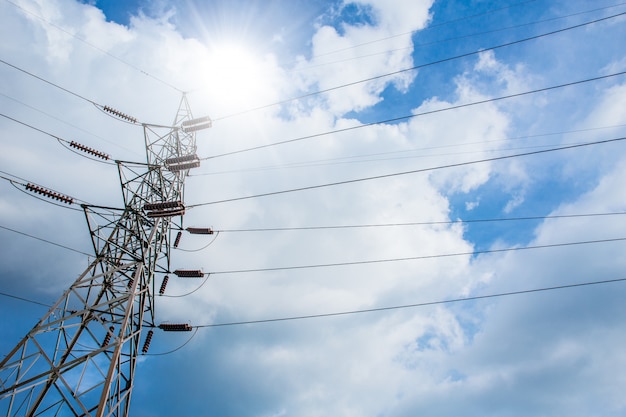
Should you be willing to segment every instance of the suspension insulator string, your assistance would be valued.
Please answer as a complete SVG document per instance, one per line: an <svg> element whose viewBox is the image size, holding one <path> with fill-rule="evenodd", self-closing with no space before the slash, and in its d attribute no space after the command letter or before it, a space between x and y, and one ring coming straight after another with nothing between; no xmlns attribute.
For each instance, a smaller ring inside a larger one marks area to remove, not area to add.
<svg viewBox="0 0 626 417"><path fill-rule="evenodd" d="M86 153L90 154L104 160L106 160L110 159L109 155L99 151L83 145L74 141L69 142L69 146L82 151Z"/></svg>
<svg viewBox="0 0 626 417"><path fill-rule="evenodd" d="M26 190L42 195L70 205L75 201L70 197L36 185L31 183L25 185Z"/></svg>
<svg viewBox="0 0 626 417"><path fill-rule="evenodd" d="M133 117L128 115L108 106L103 106L102 109L106 112L112 114L112 115L129 122L135 124L137 123L137 119Z"/></svg>

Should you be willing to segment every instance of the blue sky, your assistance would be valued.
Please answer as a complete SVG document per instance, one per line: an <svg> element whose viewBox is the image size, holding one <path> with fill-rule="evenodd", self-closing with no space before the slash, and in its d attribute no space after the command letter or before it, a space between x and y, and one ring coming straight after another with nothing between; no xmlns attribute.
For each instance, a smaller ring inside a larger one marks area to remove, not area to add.
<svg viewBox="0 0 626 417"><path fill-rule="evenodd" d="M158 322L184 322L201 327L184 347L191 334L157 332L149 353L138 364L132 416L191 415L252 416L553 416L624 415L624 284L620 282L464 302L322 318L209 328L210 324L365 310L624 278L624 242L580 243L626 237L623 214L626 210L626 146L621 141L480 163L472 162L626 136L626 80L625 19L626 5L616 1L390 1L141 1L7 0L0 2L0 77L1 139L0 252L0 355L9 351L47 309L28 300L52 304L88 264L89 257L23 234L91 253L83 212L51 205L13 187L9 180L35 182L92 204L121 205L116 169L70 153L51 137L22 123L110 154L116 160L144 159L142 130L104 115L82 98L118 109L143 121L169 124L185 90L195 115L213 117L213 129L197 133L199 156L209 158L187 178L185 224L223 230L212 243L202 236L186 235L172 257L172 268L202 268L211 275L207 283L170 279L167 296L157 298ZM245 273L241 270L432 256L427 259ZM430 223L388 227L252 232L235 230L394 223ZM376 176L380 179L221 203L217 201ZM73 92L67 93L11 67L21 68ZM477 222L468 220L537 217L533 220ZM556 33L508 46L498 46L564 29ZM242 152L248 149L309 136L313 137ZM550 246L539 249L499 251L499 249ZM607 20L577 28L568 28L602 18ZM572 86L530 92L581 81Z"/></svg>

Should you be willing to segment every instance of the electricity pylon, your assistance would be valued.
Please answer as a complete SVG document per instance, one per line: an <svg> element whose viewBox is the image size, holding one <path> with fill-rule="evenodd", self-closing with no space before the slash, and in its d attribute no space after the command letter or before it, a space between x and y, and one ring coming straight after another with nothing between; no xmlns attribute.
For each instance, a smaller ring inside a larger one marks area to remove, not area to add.
<svg viewBox="0 0 626 417"><path fill-rule="evenodd" d="M209 118L193 119L187 100L184 94L172 127L143 125L148 163L117 162L124 203L123 209L83 205L96 255L95 259L33 328L0 363L0 414L8 416L128 416L134 376L139 354L146 351L152 337L152 329L145 334L142 329L155 327L154 297L156 275L169 272L172 229L182 230L182 216L184 212L184 181L190 169L200 165L196 152L195 131L210 126ZM128 116L108 108L112 114L129 120Z"/></svg>

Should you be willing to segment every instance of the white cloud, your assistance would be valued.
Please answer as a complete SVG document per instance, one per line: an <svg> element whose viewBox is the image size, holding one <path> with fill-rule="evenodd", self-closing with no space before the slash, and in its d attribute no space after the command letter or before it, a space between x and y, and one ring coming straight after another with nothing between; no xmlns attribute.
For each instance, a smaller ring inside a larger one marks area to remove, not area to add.
<svg viewBox="0 0 626 417"><path fill-rule="evenodd" d="M374 77L390 72L413 67L411 56L413 48L410 32L423 28L427 21L431 0L421 2L412 2L408 9L406 4L400 7L392 2L361 2L372 7L375 20L374 25L355 25L343 24L344 33L339 33L333 26L323 26L318 29L312 40L312 59L300 61L297 68L306 86L315 86L323 90ZM401 91L405 91L416 73L406 72L389 77L376 79L328 94L327 104L332 112L340 115L353 110L361 110L380 102L383 89L391 83ZM402 28L403 36L398 36L398 28ZM377 41L385 38L384 42ZM333 62L334 64L320 65Z"/></svg>
<svg viewBox="0 0 626 417"><path fill-rule="evenodd" d="M605 287L584 287L534 296L523 295L505 298L492 302L481 330L472 343L459 357L451 360L450 367L459 366L462 373L473 376L465 382L477 394L491 395L502 384L520 392L532 392L528 406L550 414L559 412L548 410L569 409L575 413L578 406L586 408L594 396L603 395L611 403L606 410L624 406L611 388L621 377L606 385L605 376L612 373L613 364L622 362L621 355L616 347L623 337L608 323L618 319L615 314L622 284L618 283ZM498 271L498 276L491 284L491 288L537 288L600 279L600 273L608 278L618 278L624 265L615 251L619 252L619 246L587 245L567 250L551 249L544 252L518 252L505 255L487 255L480 257L476 267ZM597 239L620 236L626 231L615 217L590 218L579 221L570 219L547 220L536 231L536 239L531 245ZM616 170L609 172L595 189L579 199L560 208L554 214L624 210L624 198L619 182L625 168L623 161ZM531 387L536 383L552 399L570 398L566 391L591 375L603 375L594 389L581 391L576 402L562 401L550 403ZM601 339L602 353L595 348ZM507 407L503 404L494 407Z"/></svg>
<svg viewBox="0 0 626 417"><path fill-rule="evenodd" d="M470 202L466 202L465 205L465 207L467 211L471 211L478 207L480 205L480 201L478 200L476 201Z"/></svg>
<svg viewBox="0 0 626 417"><path fill-rule="evenodd" d="M508 201L503 210L504 213L510 213L516 208L523 204L525 199L523 193L518 193L514 195L512 199Z"/></svg>

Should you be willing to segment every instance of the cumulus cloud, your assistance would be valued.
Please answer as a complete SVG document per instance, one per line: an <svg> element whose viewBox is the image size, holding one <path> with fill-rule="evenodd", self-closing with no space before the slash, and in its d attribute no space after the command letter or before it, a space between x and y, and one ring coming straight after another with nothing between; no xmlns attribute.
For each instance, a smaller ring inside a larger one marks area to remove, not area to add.
<svg viewBox="0 0 626 417"><path fill-rule="evenodd" d="M367 10L362 12L370 15L370 21L365 24L342 21L338 27L326 24L321 26L312 38L311 59L301 59L296 68L305 85L323 90L366 79L374 78L387 73L411 67L413 47L411 33L424 27L429 17L428 12L432 1L414 2L407 8L405 3L402 8L392 2L357 2L356 4L367 6ZM382 101L381 93L390 84L401 91L405 91L415 75L410 71L389 77L379 78L336 92L329 92L327 105L332 112L341 115L350 111L358 111ZM354 3L349 3L340 6L343 10ZM400 27L403 34L397 35Z"/></svg>

